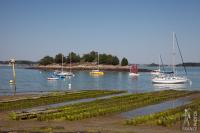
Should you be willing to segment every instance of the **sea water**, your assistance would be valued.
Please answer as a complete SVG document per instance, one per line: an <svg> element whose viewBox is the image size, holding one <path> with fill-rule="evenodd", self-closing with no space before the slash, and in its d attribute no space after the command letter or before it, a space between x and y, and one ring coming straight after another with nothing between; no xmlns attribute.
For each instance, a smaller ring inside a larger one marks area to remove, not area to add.
<svg viewBox="0 0 200 133"><path fill-rule="evenodd" d="M12 71L11 67L5 66L0 66L0 95L10 95L24 93L37 93L53 91L61 91L76 90L104 89L109 90L113 89L122 90L126 90L132 93L147 92L167 89L188 90L200 90L200 67L191 67L187 68L188 73L187 77L192 81L192 84L186 83L188 84L174 84L170 85L156 84L152 84L151 80L152 76L150 73L140 73L140 76L136 77L130 77L128 72L124 72L104 71L104 76L100 76L98 77L89 75L89 71L72 71L76 75L70 79L70 78L55 80L47 80L53 73L53 71L44 71L32 69L20 68L16 68L16 85L9 85L9 80L13 79ZM181 68L177 68L178 73L184 75L183 68L179 67ZM69 83L71 83L71 90L69 87ZM157 69L152 67L148 69ZM169 69L171 68L166 68Z"/></svg>

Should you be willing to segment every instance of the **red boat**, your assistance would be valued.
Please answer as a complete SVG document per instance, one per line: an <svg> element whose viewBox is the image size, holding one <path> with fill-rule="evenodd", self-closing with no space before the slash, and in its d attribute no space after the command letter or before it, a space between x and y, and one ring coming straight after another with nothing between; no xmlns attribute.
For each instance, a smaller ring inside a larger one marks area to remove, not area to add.
<svg viewBox="0 0 200 133"><path fill-rule="evenodd" d="M138 72L138 68L137 64L134 64L130 66L130 71L129 75L132 76L139 76Z"/></svg>

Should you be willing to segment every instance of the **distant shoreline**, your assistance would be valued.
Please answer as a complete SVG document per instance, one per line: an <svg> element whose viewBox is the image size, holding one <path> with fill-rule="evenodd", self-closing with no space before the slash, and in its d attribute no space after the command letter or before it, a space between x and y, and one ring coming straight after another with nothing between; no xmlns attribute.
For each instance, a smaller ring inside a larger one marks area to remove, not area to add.
<svg viewBox="0 0 200 133"><path fill-rule="evenodd" d="M118 66L110 65L99 65L99 69L101 70L108 71L122 71L129 72L130 68L130 66L122 66L116 65ZM36 66L28 67L28 69L33 69L48 70L60 70L61 68L61 66L59 65L49 65L45 66L40 65ZM97 69L97 66L93 65L72 65L71 68L71 70L78 70L82 71L87 70L92 70ZM139 72L151 72L152 70L147 69L139 68ZM63 66L63 69L66 70L70 70L70 66L68 64L67 66Z"/></svg>

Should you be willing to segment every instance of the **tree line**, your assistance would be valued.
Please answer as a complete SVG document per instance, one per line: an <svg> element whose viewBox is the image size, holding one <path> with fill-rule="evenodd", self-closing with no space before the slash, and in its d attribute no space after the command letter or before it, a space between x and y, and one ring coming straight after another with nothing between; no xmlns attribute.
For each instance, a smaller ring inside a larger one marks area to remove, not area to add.
<svg viewBox="0 0 200 133"><path fill-rule="evenodd" d="M71 52L66 56L61 53L57 54L55 57L47 56L43 57L39 62L40 65L50 65L55 63L56 64L61 64L63 59L63 63L70 63L71 60L71 63L87 63L85 62L92 63L97 63L98 61L98 57L99 55L99 64L110 65L117 65L122 64L120 65L124 66L128 65L128 61L125 57L120 61L118 57L110 54L104 54L106 53L100 54L98 55L98 52L94 51L89 52L91 53L87 53L82 56L82 58L79 54L72 52Z"/></svg>

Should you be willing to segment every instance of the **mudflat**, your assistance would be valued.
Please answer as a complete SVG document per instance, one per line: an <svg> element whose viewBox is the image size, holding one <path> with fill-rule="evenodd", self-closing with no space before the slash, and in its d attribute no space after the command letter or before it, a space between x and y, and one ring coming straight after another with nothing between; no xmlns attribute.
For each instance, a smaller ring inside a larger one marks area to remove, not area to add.
<svg viewBox="0 0 200 133"><path fill-rule="evenodd" d="M61 120L57 120L39 121L34 119L30 120L11 120L9 116L10 112L12 111L2 111L4 112L0 112L0 131L3 132L3 131L7 132L11 131L20 132L69 132L92 132L97 133L95 132L108 133L128 133L126 132L135 133L181 133L184 131L181 131L179 122L169 127L158 126L142 125L135 126L131 125L127 125L125 124L126 118L125 118L119 113L115 113L107 115L89 118L81 120L73 121ZM9 99L22 98L26 98L27 96L31 97L35 97L35 95L18 95L16 96L1 96L0 99L2 100ZM192 100L194 100L200 97L200 93L194 93L192 94L185 97L187 97Z"/></svg>

